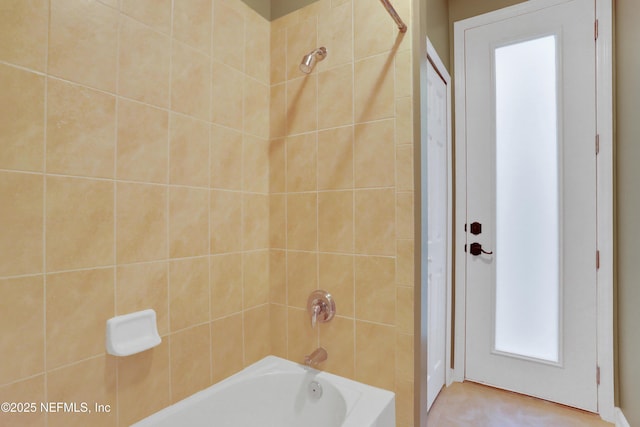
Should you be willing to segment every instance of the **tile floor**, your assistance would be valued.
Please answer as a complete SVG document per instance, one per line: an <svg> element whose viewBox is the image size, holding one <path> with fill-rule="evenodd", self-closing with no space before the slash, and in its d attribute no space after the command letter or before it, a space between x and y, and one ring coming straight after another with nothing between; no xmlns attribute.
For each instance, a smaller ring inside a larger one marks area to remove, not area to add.
<svg viewBox="0 0 640 427"><path fill-rule="evenodd" d="M556 404L538 399L469 382L453 383L450 387L443 389L432 407L428 417L428 427L461 427L465 426L480 427L613 427L613 424L602 421L598 415Z"/></svg>

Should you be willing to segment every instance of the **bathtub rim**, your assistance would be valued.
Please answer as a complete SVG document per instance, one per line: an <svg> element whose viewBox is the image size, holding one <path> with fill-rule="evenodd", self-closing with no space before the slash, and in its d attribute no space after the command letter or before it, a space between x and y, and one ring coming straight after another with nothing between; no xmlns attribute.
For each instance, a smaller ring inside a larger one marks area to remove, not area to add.
<svg viewBox="0 0 640 427"><path fill-rule="evenodd" d="M203 401L231 386L245 381L253 377L282 373L291 374L313 375L314 379L324 380L334 385L342 394L347 406L345 420L341 427L378 427L380 416L386 420L393 420L395 427L395 392L383 389L323 371L317 370L295 362L272 355L268 355L234 374L162 409L134 423L129 427L152 427L159 422L184 410L189 406ZM368 403L358 404L366 395ZM354 392L359 392L359 396L354 397ZM346 396L343 390L347 390Z"/></svg>

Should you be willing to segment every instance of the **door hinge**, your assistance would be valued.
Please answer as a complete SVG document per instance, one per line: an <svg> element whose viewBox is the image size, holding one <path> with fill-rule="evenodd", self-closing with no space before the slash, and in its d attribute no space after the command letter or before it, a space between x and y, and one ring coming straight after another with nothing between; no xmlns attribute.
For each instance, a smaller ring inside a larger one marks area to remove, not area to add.
<svg viewBox="0 0 640 427"><path fill-rule="evenodd" d="M598 249L596 252L596 269L599 269L600 267L600 253Z"/></svg>
<svg viewBox="0 0 640 427"><path fill-rule="evenodd" d="M596 19L594 23L594 40L596 40L598 39L599 31L599 21Z"/></svg>
<svg viewBox="0 0 640 427"><path fill-rule="evenodd" d="M601 367L597 366L596 371L596 377L597 385L600 385L600 368Z"/></svg>
<svg viewBox="0 0 640 427"><path fill-rule="evenodd" d="M600 150L600 139L599 134L596 134L596 155L598 155Z"/></svg>

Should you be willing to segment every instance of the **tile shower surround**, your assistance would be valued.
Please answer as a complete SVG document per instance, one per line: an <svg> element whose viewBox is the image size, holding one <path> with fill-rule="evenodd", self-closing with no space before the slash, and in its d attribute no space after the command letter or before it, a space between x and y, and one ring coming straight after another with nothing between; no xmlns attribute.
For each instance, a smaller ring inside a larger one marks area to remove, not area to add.
<svg viewBox="0 0 640 427"><path fill-rule="evenodd" d="M6 224L0 236L0 393L1 401L85 401L111 405L112 411L104 414L0 414L1 425L125 426L213 383L270 353L298 361L320 344L329 350L325 370L396 391L398 427L413 426L413 151L410 35L401 36L384 10L363 0L323 0L270 23L237 0L30 0L8 0L0 17L0 85L3 89L0 120L0 223ZM104 354L104 331L106 318L150 307L156 309L162 344L153 350L123 359ZM304 310L308 293L319 286L335 294L339 316L314 331ZM322 44L330 53L306 78L296 68L303 55ZM393 3L404 20L411 23L409 0Z"/></svg>

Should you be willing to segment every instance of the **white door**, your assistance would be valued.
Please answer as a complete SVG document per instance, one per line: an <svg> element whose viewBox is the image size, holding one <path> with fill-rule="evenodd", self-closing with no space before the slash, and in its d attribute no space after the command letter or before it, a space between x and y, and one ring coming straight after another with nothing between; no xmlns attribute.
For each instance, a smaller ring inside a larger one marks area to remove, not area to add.
<svg viewBox="0 0 640 427"><path fill-rule="evenodd" d="M445 383L446 363L447 287L449 274L448 270L449 204L449 175L450 169L448 139L449 133L447 83L441 74L446 70L436 70L433 63L429 60L427 74L427 171L428 175L427 194L427 255L428 335L427 410L430 408Z"/></svg>
<svg viewBox="0 0 640 427"><path fill-rule="evenodd" d="M540 1L538 10L514 7L497 12L494 22L471 27L464 32L465 139L467 171L466 194L466 378L475 381L592 411L597 411L596 290L596 99L594 22L596 9L593 0Z"/></svg>

